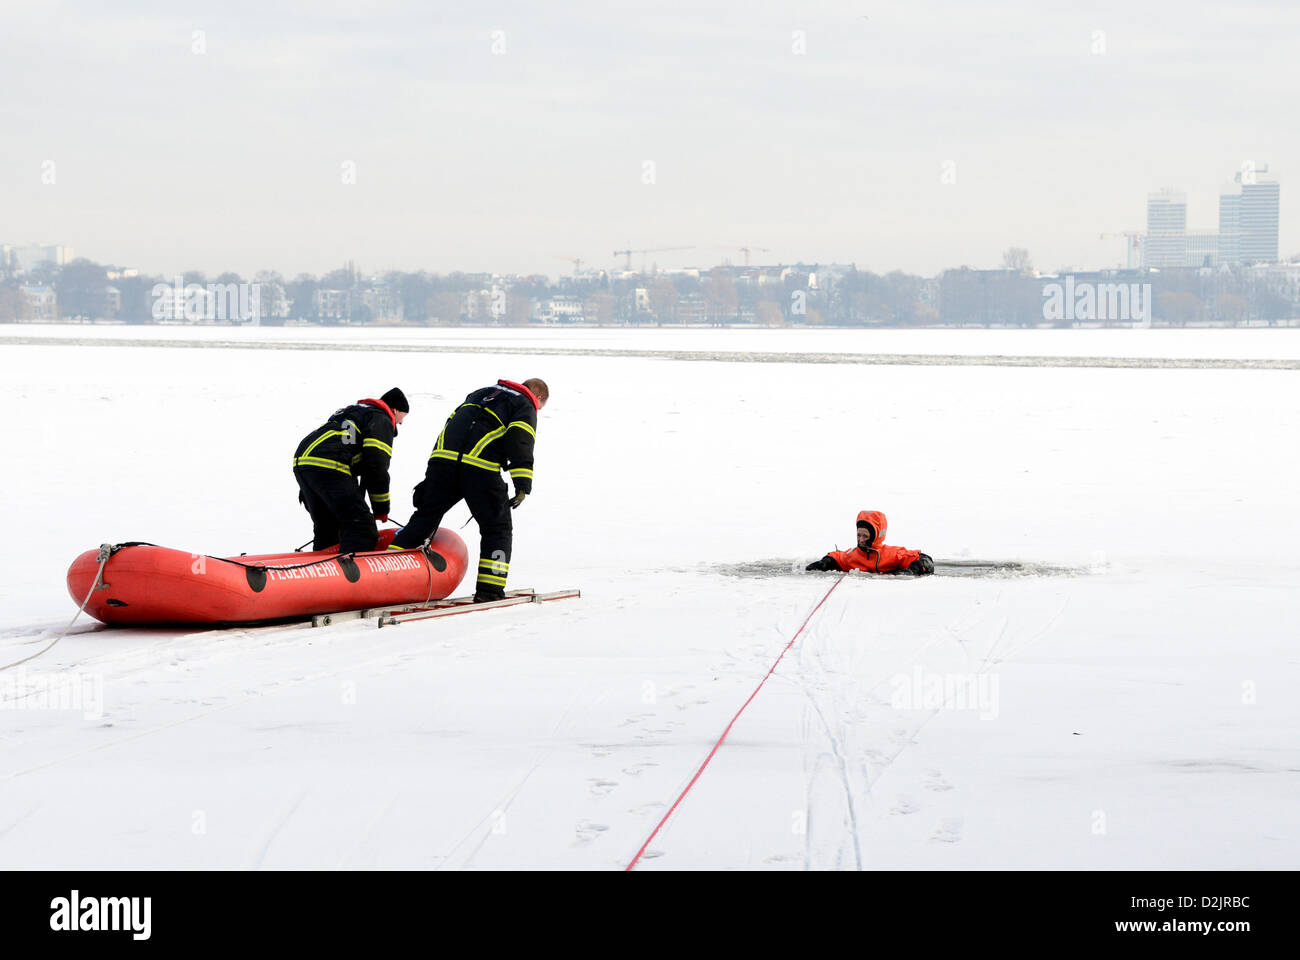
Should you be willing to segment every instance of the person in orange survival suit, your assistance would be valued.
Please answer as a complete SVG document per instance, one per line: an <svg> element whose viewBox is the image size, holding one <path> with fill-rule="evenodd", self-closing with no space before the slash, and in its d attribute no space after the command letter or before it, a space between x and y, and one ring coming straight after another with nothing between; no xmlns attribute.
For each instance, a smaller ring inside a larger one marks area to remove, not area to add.
<svg viewBox="0 0 1300 960"><path fill-rule="evenodd" d="M887 526L886 517L881 511L863 511L857 515L857 548L845 551L832 551L808 566L805 570L835 570L846 571L861 570L876 573L897 573L908 572L920 576L934 573L934 560L925 553L884 543Z"/></svg>

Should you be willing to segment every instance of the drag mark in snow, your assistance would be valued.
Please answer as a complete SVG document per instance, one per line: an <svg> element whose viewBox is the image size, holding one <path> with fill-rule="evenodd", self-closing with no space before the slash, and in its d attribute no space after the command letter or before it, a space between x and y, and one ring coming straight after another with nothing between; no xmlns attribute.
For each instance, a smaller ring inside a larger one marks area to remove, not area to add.
<svg viewBox="0 0 1300 960"><path fill-rule="evenodd" d="M843 793L847 818L846 828L851 839L856 870L863 870L858 821L853 790L850 782L846 753L817 696L816 689L823 689L828 684L828 673L825 668L822 653L816 642L817 631L810 633L810 642L801 647L801 663L810 652L819 679L810 686L800 675L796 680L817 717L831 748L831 756L839 786ZM804 864L806 869L812 865L813 847L812 811L806 807ZM822 754L814 765L808 788L810 800L813 793ZM846 610L842 609L837 625L843 624ZM837 853L837 861L842 858Z"/></svg>
<svg viewBox="0 0 1300 960"><path fill-rule="evenodd" d="M174 340L138 338L113 338L13 336L0 338L0 345L69 346L186 349L325 351L352 351L378 353L478 354L544 356L577 356L733 363L840 364L890 365L1153 369L1251 369L1300 370L1300 358L1194 358L924 354L680 350L486 346L395 343L353 343L349 342Z"/></svg>
<svg viewBox="0 0 1300 960"><path fill-rule="evenodd" d="M575 691L553 726L548 737L548 745L535 756L521 777L493 807L480 818L441 859L439 869L446 867L458 850L478 831L482 830L478 842L459 865L469 866L494 833L501 834L506 833L506 818L509 808L528 781L553 753L558 742L557 735L579 697L579 691Z"/></svg>
<svg viewBox="0 0 1300 960"><path fill-rule="evenodd" d="M842 574L831 586L808 615L751 694L737 711L691 779L647 838L625 869L630 872L645 854L649 845L687 795L718 751L742 713L755 698L767 680L772 675L784 656L791 648L813 617L821 608L834 590L842 583L847 574Z"/></svg>
<svg viewBox="0 0 1300 960"><path fill-rule="evenodd" d="M296 812L306 796L306 791L299 794L287 811L278 821L272 829L263 844L255 866L259 869L264 864L267 854L275 840L286 825Z"/></svg>
<svg viewBox="0 0 1300 960"><path fill-rule="evenodd" d="M377 825L386 818L396 803L401 792L394 794L383 807L367 824L360 837L342 857L335 866L340 868L345 867L352 858L357 855L367 841Z"/></svg>
<svg viewBox="0 0 1300 960"><path fill-rule="evenodd" d="M11 832L16 827L29 818L41 808L39 804L32 808L7 825L0 829L0 838Z"/></svg>
<svg viewBox="0 0 1300 960"><path fill-rule="evenodd" d="M5 774L0 772L0 782L39 772L60 764L82 758L98 752L171 730L181 725L249 704L263 697L325 679L331 679L378 665L400 662L400 657L393 654L386 654L357 663L349 664L342 668L326 670L288 680L264 685L263 689L246 690L242 698L163 723L107 743L103 743ZM303 626L269 626L262 628L253 628L239 631L236 635L241 636L263 631L303 630ZM343 628L338 628L343 637Z"/></svg>

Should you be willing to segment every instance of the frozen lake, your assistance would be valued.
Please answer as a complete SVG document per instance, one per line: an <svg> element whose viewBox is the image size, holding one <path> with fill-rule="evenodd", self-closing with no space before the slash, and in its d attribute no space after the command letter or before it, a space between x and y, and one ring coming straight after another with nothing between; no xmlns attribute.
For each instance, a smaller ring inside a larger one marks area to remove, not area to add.
<svg viewBox="0 0 1300 960"><path fill-rule="evenodd" d="M11 338L212 343L280 346L286 343L331 344L350 349L378 347L483 348L497 346L510 351L664 351L685 352L921 355L1238 360L1300 360L1300 328L1200 329L1100 329L1054 330L785 328L611 328L540 326L496 328L332 327L302 326L271 327L163 325L159 326L0 324L0 343Z"/></svg>
<svg viewBox="0 0 1300 960"><path fill-rule="evenodd" d="M1028 576L845 579L808 623L637 867L799 869L933 866L1294 867L1300 862L1297 559L1300 371L1258 369L1135 369L691 361L617 354L627 350L1300 360L1300 330L937 331L471 330L33 326L0 326L0 361L11 422L11 550L4 562L0 665L31 655L60 633L75 610L62 582L71 559L99 543L141 540L214 555L292 549L311 534L288 464L296 441L339 405L401 385L413 408L395 444L393 516L403 518L441 423L468 391L500 378L544 377L553 394L539 421L535 491L517 513L511 586L581 587L583 598L378 630L367 624L196 632L99 629L86 621L19 674L28 686L72 676L94 695L75 709L44 709L0 671L0 864L8 866L356 866L620 868L630 861L836 577L802 572L803 564L851 541L858 509L886 511L890 541L944 559L1021 561ZM58 338L151 341L127 346L14 342ZM227 344L211 351L166 345L193 337ZM398 345L474 348L477 352L385 350Z"/></svg>

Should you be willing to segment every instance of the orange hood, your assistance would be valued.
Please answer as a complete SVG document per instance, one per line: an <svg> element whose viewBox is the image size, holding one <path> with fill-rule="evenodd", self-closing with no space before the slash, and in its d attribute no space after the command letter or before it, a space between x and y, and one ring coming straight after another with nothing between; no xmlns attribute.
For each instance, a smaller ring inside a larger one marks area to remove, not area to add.
<svg viewBox="0 0 1300 960"><path fill-rule="evenodd" d="M869 523L875 531L874 547L886 541L887 521L883 512L862 510L857 516L857 521Z"/></svg>

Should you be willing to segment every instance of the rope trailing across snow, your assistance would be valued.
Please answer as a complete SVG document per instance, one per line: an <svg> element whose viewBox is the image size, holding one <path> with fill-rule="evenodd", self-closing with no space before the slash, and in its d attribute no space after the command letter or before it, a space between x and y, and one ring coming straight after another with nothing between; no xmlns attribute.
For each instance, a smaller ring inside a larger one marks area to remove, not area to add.
<svg viewBox="0 0 1300 960"><path fill-rule="evenodd" d="M815 615L832 593L846 577L846 572L835 581L808 615L749 697L740 707L689 782L625 868L625 871L632 871L642 857L650 844L701 776L703 772L716 754L742 713L755 698L759 691Z"/></svg>
<svg viewBox="0 0 1300 960"><path fill-rule="evenodd" d="M70 631L78 618L84 611L94 591L101 585L103 572L108 559L123 545L115 545L101 544L97 558L99 564L95 578L77 612L62 633L57 636L43 649L27 657L1 667L0 671L7 670L33 660L49 650Z"/></svg>

